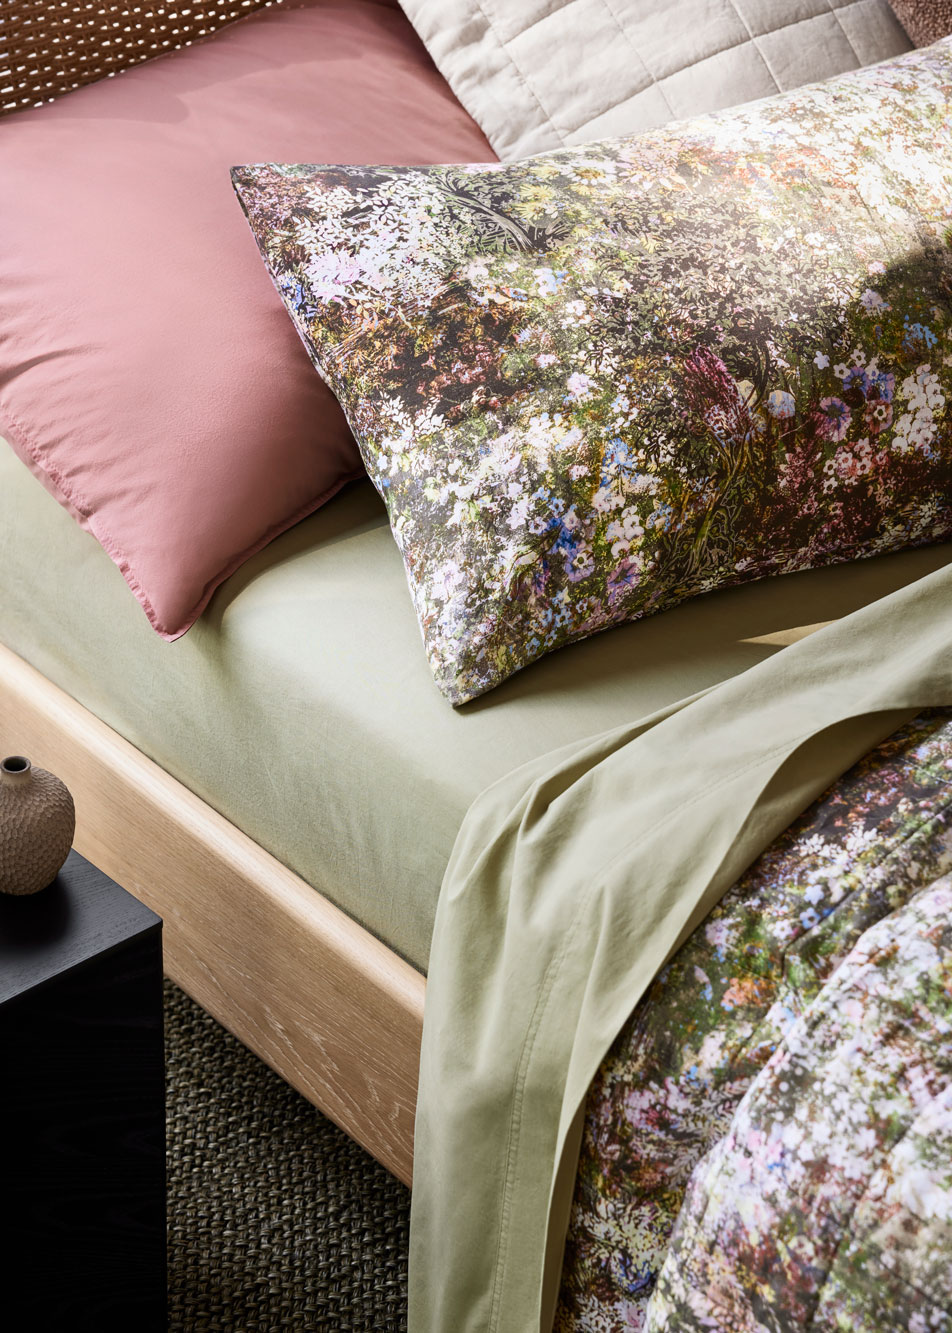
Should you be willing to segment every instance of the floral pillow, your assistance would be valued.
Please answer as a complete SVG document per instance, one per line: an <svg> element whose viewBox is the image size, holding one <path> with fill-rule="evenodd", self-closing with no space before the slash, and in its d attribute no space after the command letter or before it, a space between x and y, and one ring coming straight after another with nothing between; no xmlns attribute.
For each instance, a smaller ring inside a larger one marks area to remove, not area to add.
<svg viewBox="0 0 952 1333"><path fill-rule="evenodd" d="M725 585L952 538L952 40L736 111L507 165L422 168L255 165L234 169L233 180L266 262L318 369L342 402L401 548L433 675L453 704L471 700L553 648Z"/></svg>

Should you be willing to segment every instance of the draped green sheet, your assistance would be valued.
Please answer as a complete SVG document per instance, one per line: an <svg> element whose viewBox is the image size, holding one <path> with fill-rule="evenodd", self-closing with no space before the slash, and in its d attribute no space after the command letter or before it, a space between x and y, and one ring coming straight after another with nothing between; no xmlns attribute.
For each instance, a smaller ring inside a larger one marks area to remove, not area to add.
<svg viewBox="0 0 952 1333"><path fill-rule="evenodd" d="M490 787L474 804L458 837L438 905L427 997L417 1126L411 1239L410 1333L528 1333L551 1322L573 1181L580 1114L590 1081L623 1023L659 968L751 861L835 778L922 706L952 704L952 569L942 569L801 641L743 674L643 719L535 761Z"/></svg>
<svg viewBox="0 0 952 1333"><path fill-rule="evenodd" d="M449 709L434 686L425 657L399 551L392 539L383 506L369 482L355 485L247 562L217 591L206 613L185 637L170 645L155 636L113 562L0 441L0 639L416 967L425 971L441 881L466 809L485 787L536 757L659 708L772 656L797 629L839 617L952 560L952 545L917 549L708 594L666 614L615 629L547 657L464 710Z"/></svg>

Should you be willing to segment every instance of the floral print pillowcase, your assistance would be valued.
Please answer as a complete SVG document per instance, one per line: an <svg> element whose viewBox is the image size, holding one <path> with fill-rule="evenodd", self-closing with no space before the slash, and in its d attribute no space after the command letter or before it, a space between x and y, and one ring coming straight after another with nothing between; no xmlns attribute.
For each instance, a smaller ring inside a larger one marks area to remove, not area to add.
<svg viewBox="0 0 952 1333"><path fill-rule="evenodd" d="M732 112L512 164L416 168L255 165L234 169L234 183L268 267L316 365L343 404L403 555L431 667L442 692L456 705L472 699L553 648L717 587L952 538L952 39L896 60Z"/></svg>

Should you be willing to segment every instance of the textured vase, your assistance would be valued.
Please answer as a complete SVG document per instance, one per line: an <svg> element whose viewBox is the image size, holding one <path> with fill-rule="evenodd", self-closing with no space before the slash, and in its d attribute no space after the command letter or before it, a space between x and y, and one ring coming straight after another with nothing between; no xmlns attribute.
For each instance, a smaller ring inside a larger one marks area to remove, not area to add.
<svg viewBox="0 0 952 1333"><path fill-rule="evenodd" d="M11 756L0 761L0 893L22 895L38 892L53 881L70 851L75 827L75 814L73 800L66 786L53 774L32 766L29 760L21 756Z"/></svg>

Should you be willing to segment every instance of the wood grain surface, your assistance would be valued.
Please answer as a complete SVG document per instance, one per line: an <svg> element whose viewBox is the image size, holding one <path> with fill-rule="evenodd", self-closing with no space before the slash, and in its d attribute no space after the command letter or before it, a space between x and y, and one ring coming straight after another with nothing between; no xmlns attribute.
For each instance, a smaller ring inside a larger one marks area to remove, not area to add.
<svg viewBox="0 0 952 1333"><path fill-rule="evenodd" d="M0 750L24 754L62 778L73 793L77 812L76 849L164 918L165 971L193 998L403 1181L411 1182L413 1132L425 985L422 975L19 657L0 645Z"/></svg>

